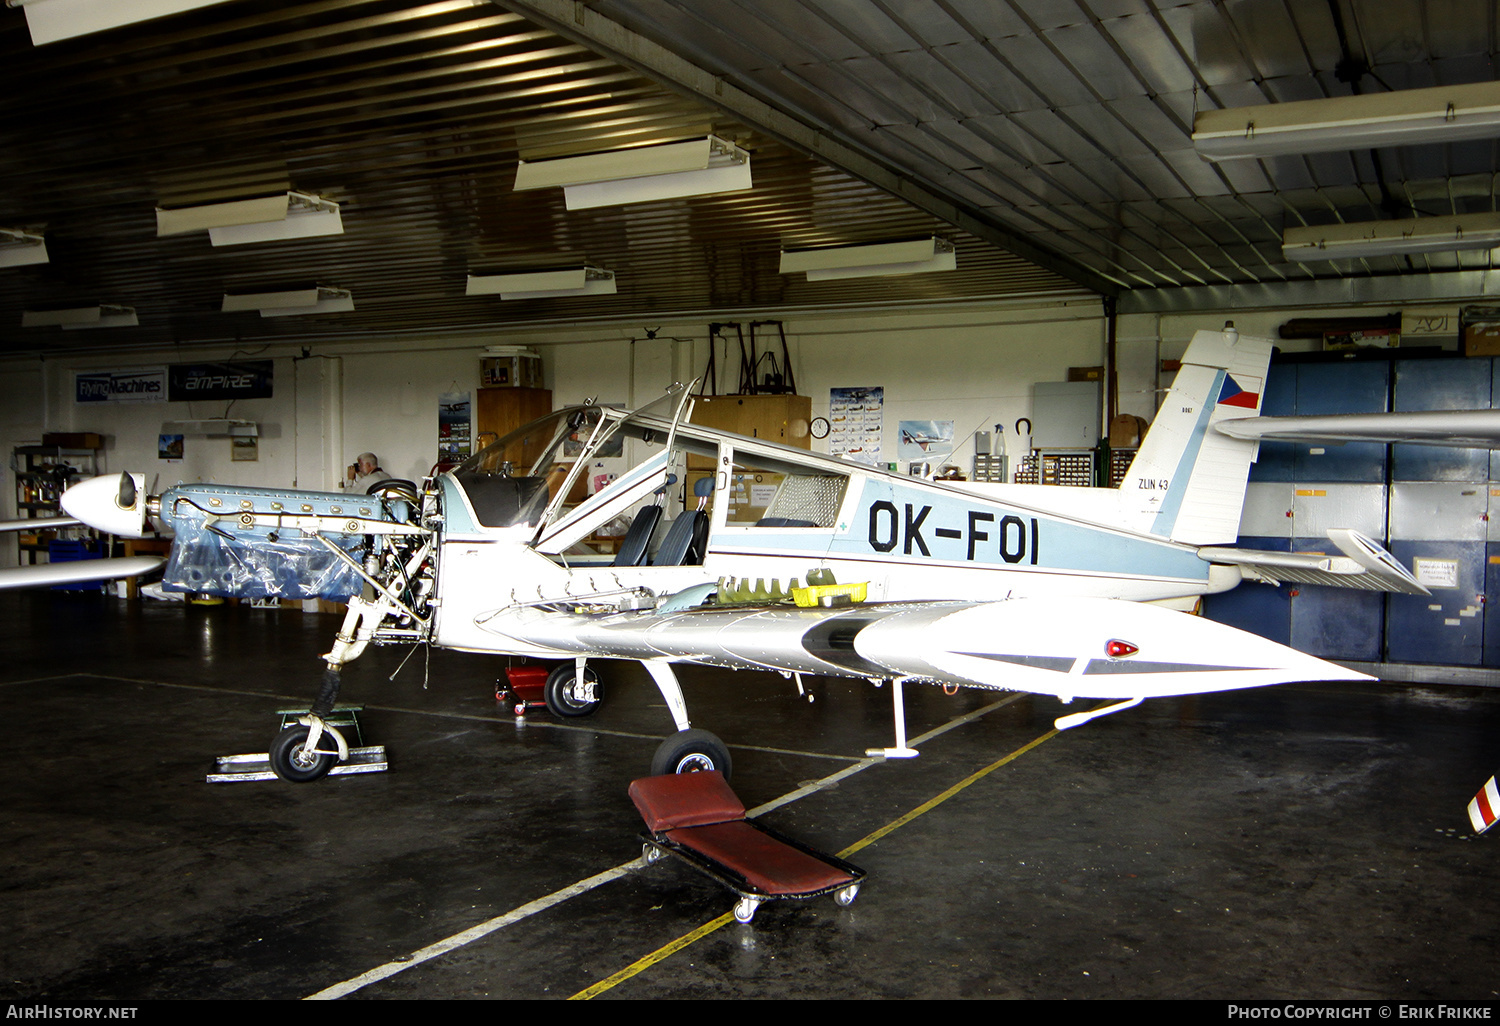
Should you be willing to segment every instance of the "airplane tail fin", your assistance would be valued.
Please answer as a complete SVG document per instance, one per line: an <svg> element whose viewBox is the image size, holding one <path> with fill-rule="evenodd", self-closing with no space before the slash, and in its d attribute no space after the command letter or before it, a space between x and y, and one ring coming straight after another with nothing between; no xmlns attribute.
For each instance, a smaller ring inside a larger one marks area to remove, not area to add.
<svg viewBox="0 0 1500 1026"><path fill-rule="evenodd" d="M1258 451L1258 441L1229 438L1211 427L1222 420L1258 416L1272 348L1270 340L1242 337L1231 327L1223 331L1197 331L1183 357L1179 371L1119 489L1121 526L1175 541L1202 545L1230 543L1237 537L1250 466Z"/></svg>

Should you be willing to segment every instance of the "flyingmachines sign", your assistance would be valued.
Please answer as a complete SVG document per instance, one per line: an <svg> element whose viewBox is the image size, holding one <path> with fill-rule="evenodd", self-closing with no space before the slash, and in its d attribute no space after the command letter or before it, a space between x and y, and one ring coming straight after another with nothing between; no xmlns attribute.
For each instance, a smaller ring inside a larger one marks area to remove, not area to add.
<svg viewBox="0 0 1500 1026"><path fill-rule="evenodd" d="M78 372L75 376L75 403L124 402L163 402L167 399L166 368L155 367L121 371Z"/></svg>
<svg viewBox="0 0 1500 1026"><path fill-rule="evenodd" d="M123 402L148 402L262 398L272 396L273 362L267 360L229 363L181 364L166 367L137 368L123 371L100 371L80 372L75 375L75 403Z"/></svg>

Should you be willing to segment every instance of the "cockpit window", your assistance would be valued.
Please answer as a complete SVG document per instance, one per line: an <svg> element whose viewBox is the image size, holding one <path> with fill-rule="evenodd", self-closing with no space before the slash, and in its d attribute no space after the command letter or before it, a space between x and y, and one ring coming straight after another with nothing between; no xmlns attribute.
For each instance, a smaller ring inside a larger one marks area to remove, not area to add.
<svg viewBox="0 0 1500 1026"><path fill-rule="evenodd" d="M561 461L568 439L589 439L603 416L598 408L574 407L555 412L513 431L485 447L454 470L454 477L467 496L480 523L489 527L507 527L523 524L537 526L552 496L556 494L572 465Z"/></svg>

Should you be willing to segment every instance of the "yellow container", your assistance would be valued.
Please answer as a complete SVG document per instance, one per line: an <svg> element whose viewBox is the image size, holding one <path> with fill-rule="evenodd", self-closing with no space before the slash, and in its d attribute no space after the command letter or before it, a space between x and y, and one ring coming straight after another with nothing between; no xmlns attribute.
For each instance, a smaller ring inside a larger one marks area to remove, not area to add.
<svg viewBox="0 0 1500 1026"><path fill-rule="evenodd" d="M867 596L868 582L846 584L819 585L793 589L791 593L795 604L802 608L810 608L841 604L837 599L845 596L849 602L855 604L864 602Z"/></svg>

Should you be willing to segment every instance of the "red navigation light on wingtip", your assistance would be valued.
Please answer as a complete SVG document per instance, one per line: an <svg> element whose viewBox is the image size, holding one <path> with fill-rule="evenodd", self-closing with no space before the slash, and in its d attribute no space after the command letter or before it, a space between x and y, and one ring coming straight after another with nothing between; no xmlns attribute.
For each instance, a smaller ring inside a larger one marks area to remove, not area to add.
<svg viewBox="0 0 1500 1026"><path fill-rule="evenodd" d="M1105 646L1107 655L1111 658L1121 658L1135 654L1139 650L1137 645L1118 639L1111 639Z"/></svg>

